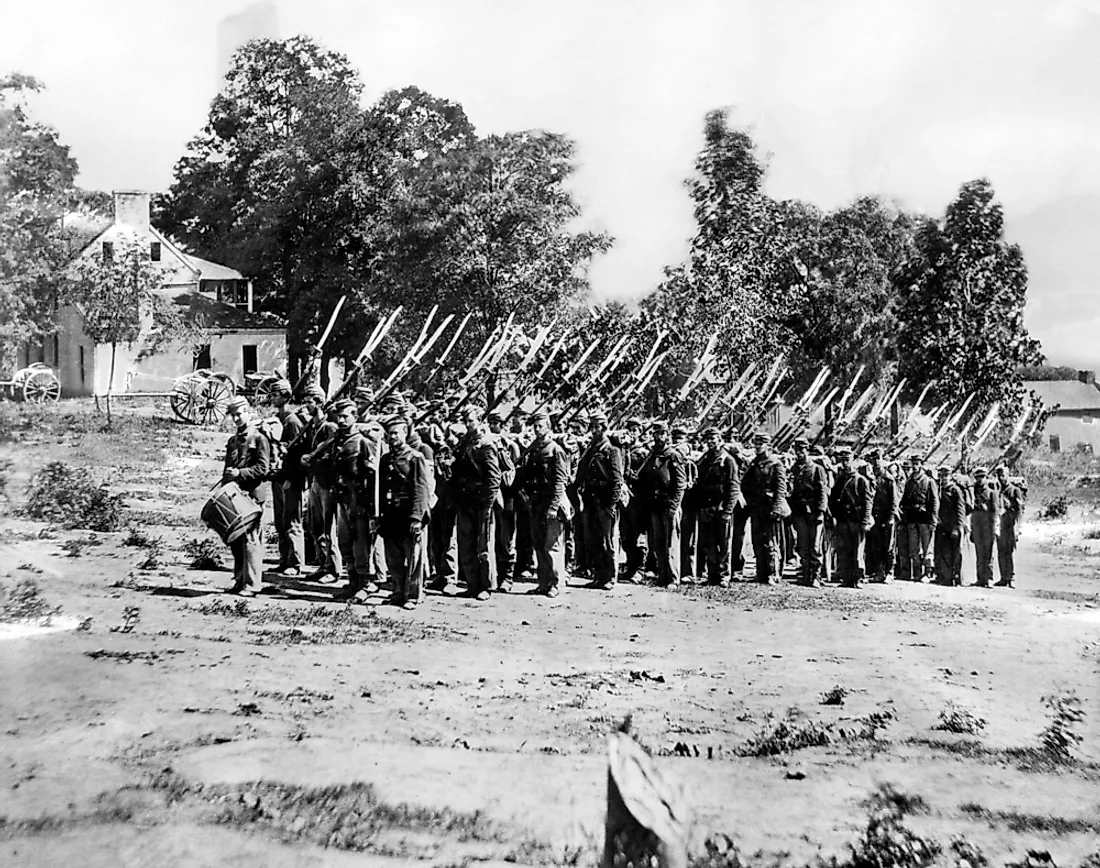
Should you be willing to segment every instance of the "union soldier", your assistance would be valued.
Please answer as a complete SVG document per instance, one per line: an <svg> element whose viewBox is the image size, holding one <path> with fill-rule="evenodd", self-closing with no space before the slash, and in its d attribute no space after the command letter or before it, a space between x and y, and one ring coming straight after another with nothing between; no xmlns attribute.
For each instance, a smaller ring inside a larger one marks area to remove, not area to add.
<svg viewBox="0 0 1100 868"><path fill-rule="evenodd" d="M1001 518L1002 512L1000 492L996 482L988 478L987 468L979 467L974 470L973 507L971 518L971 539L975 547L977 586L982 587L989 587L993 578L993 559L1001 529Z"/></svg>
<svg viewBox="0 0 1100 868"><path fill-rule="evenodd" d="M997 540L998 562L1000 579L996 585L1004 587L1014 587L1014 553L1017 546L1026 497L1024 489L1011 480L1006 466L1000 465L997 469L997 476L1001 491L1002 508L1000 532Z"/></svg>
<svg viewBox="0 0 1100 868"><path fill-rule="evenodd" d="M325 391L319 386L311 386L306 390L303 401L303 409L306 415L305 425L297 440L288 449L286 460L297 459L299 465L307 475L307 488L306 529L313 542L313 547L318 567L308 578L325 583L335 582L342 571L343 564L337 543L337 504L334 492L336 480L334 468L331 461L310 462L310 454L336 434L337 424L329 419L325 407Z"/></svg>
<svg viewBox="0 0 1100 868"><path fill-rule="evenodd" d="M640 440L644 424L641 419L631 418L627 422L621 435L622 443L625 482L629 489L630 497L620 516L621 538L625 561L622 581L634 583L639 573L644 571L648 553L648 516L638 494L638 473L648 457L648 450Z"/></svg>
<svg viewBox="0 0 1100 868"><path fill-rule="evenodd" d="M530 417L535 437L517 470L517 485L527 501L537 567L538 587L531 592L556 597L565 583L565 527L571 508L566 493L569 476L569 460L563 448L553 437L549 414L541 410Z"/></svg>
<svg viewBox="0 0 1100 868"><path fill-rule="evenodd" d="M809 458L808 443L806 437L797 437L794 442L795 460L790 470L790 494L788 499L800 565L799 584L808 587L820 587L823 551L823 523L828 504L830 489L825 469Z"/></svg>
<svg viewBox="0 0 1100 868"><path fill-rule="evenodd" d="M657 565L657 581L660 586L680 585L679 541L681 509L687 479L682 456L669 442L669 428L666 422L658 421L652 424L653 446L638 473L637 486L638 497L649 518L649 546Z"/></svg>
<svg viewBox="0 0 1100 868"><path fill-rule="evenodd" d="M581 501L584 527L581 539L586 549L585 561L592 573L592 581L589 587L607 590L614 589L617 577L618 525L619 507L625 493L622 453L611 442L607 434L608 420L602 409L589 412L590 441L580 457L576 477L577 490Z"/></svg>
<svg viewBox="0 0 1100 868"><path fill-rule="evenodd" d="M238 396L230 400L227 409L227 417L237 426L227 443L221 482L235 482L242 491L263 507L270 489L268 478L271 460L271 445L267 437L260 431L246 398ZM258 521L251 529L230 544L234 562L234 584L226 591L244 596L253 596L260 588L262 580L263 543L260 534L260 524Z"/></svg>
<svg viewBox="0 0 1100 868"><path fill-rule="evenodd" d="M456 509L456 529L459 565L466 579L468 595L481 602L489 600L491 591L496 587L496 569L492 509L500 496L501 474L498 451L485 424L481 419L482 409L469 403L462 410L466 433L456 446L454 461L451 468L451 479Z"/></svg>
<svg viewBox="0 0 1100 868"><path fill-rule="evenodd" d="M493 511L497 576L497 591L508 592L512 589L517 557L516 545L517 527L515 469L520 456L520 447L516 437L504 431L504 415L500 410L494 409L488 413L488 427L497 448L501 472L500 498L494 503Z"/></svg>
<svg viewBox="0 0 1100 868"><path fill-rule="evenodd" d="M356 424L358 415L355 402L345 399L334 405L337 429L333 437L314 450L309 459L310 466L329 459L336 481L333 489L337 504L338 544L341 556L347 568L348 585L334 596L338 599L366 602L370 595L377 592L377 565L374 559L374 550L377 536L375 491L377 466L380 444L368 437Z"/></svg>
<svg viewBox="0 0 1100 868"><path fill-rule="evenodd" d="M303 502L305 478L299 463L284 461L283 465L272 477L272 499L275 528L278 536L279 560L276 571L288 577L301 576L304 561ZM270 394L281 428L280 441L286 451L300 436L304 427L304 421L298 410L291 405L292 387L286 379L280 378L271 387Z"/></svg>
<svg viewBox="0 0 1100 868"><path fill-rule="evenodd" d="M935 542L934 546L936 579L939 584L950 586L962 585L962 537L966 524L966 497L962 486L952 477L950 468L945 465L938 469L938 519L935 529Z"/></svg>
<svg viewBox="0 0 1100 868"><path fill-rule="evenodd" d="M873 525L872 511L873 495L868 478L854 467L852 449L845 445L834 450L840 465L829 498L829 507L835 521L835 540L838 578L844 587L859 587L864 576L863 566L860 562L860 553L866 533Z"/></svg>
<svg viewBox="0 0 1100 868"><path fill-rule="evenodd" d="M729 450L736 460L739 474L739 493L734 507L731 525L731 580L740 582L744 580L744 572L746 561L744 552L746 535L750 514L746 505L742 486L744 476L752 456L736 442L731 431L729 441Z"/></svg>
<svg viewBox="0 0 1100 868"><path fill-rule="evenodd" d="M867 455L874 475L874 499L872 509L874 525L868 533L866 541L866 571L868 577L885 584L893 579L897 525L900 508L900 495L898 481L882 459L880 450L876 448L869 451Z"/></svg>
<svg viewBox="0 0 1100 868"><path fill-rule="evenodd" d="M433 472L428 459L408 443L408 422L400 415L388 417L384 426L388 452L382 459L380 470L380 506L379 529L384 541L386 562L392 583L391 602L412 610L420 602L427 569L427 525L430 520L430 499L433 486L431 477Z"/></svg>
<svg viewBox="0 0 1100 868"><path fill-rule="evenodd" d="M703 434L706 450L699 459L697 480L694 489L694 500L697 511L700 559L705 567L705 575L709 584L724 587L729 587L731 564L730 553L731 525L733 510L740 494L740 475L735 458L724 448L721 431L715 427L708 427Z"/></svg>
<svg viewBox="0 0 1100 868"><path fill-rule="evenodd" d="M901 523L898 539L898 578L903 581L927 581L931 574L933 549L931 545L939 514L939 500L936 486L925 470L922 459L914 454L910 461L909 474L904 484L900 501Z"/></svg>
<svg viewBox="0 0 1100 868"><path fill-rule="evenodd" d="M697 546L698 538L697 529L698 515L694 492L698 477L698 470L690 439L691 431L686 425L677 424L671 428L672 445L682 453L687 480L687 488L683 499L680 529L680 568L682 580L692 581L696 576L703 574L701 569L697 570Z"/></svg>
<svg viewBox="0 0 1100 868"><path fill-rule="evenodd" d="M756 564L756 581L767 584L776 584L782 576L782 572L779 536L784 515L789 509L786 502L787 486L786 472L781 462L770 452L770 436L765 432L757 432L754 437L756 454L746 470L741 487L751 519L752 541Z"/></svg>

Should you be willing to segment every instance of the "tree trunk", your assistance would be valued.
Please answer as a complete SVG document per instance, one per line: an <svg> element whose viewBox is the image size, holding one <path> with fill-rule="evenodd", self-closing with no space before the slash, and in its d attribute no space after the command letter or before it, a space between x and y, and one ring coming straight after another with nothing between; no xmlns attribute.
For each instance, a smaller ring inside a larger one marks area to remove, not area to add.
<svg viewBox="0 0 1100 868"><path fill-rule="evenodd" d="M106 399L107 426L111 428L112 422L111 393L113 389L113 379L115 371L117 343L112 342L111 347L111 360L109 374L108 389Z"/></svg>
<svg viewBox="0 0 1100 868"><path fill-rule="evenodd" d="M649 755L626 731L612 733L609 743L607 810L605 830L605 849L601 868L613 868L618 865L646 866L656 864L663 868L687 868L688 821L680 790L662 777Z"/></svg>

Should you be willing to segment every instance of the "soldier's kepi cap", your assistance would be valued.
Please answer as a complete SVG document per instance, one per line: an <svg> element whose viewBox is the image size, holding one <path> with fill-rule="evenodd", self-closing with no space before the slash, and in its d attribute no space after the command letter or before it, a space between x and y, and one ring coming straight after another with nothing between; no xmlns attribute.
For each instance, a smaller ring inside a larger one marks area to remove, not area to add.
<svg viewBox="0 0 1100 868"><path fill-rule="evenodd" d="M281 394L290 395L292 392L292 387L288 380L284 378L279 378L273 382L269 389L271 394Z"/></svg>
<svg viewBox="0 0 1100 868"><path fill-rule="evenodd" d="M672 433L678 436L688 436L690 433L690 429L682 423L678 423L672 427Z"/></svg>
<svg viewBox="0 0 1100 868"><path fill-rule="evenodd" d="M625 424L625 428L645 428L645 423L641 418L637 417L630 417Z"/></svg>
<svg viewBox="0 0 1100 868"><path fill-rule="evenodd" d="M343 413L350 409L354 412L357 412L357 407L354 401L347 399L342 399L333 404L333 410L337 413Z"/></svg>
<svg viewBox="0 0 1100 868"><path fill-rule="evenodd" d="M938 474L942 476L947 475L951 472L951 468L947 465L940 465L937 469Z"/></svg>
<svg viewBox="0 0 1100 868"><path fill-rule="evenodd" d="M877 448L871 448L866 454L866 458L870 460L881 459L881 451Z"/></svg>
<svg viewBox="0 0 1100 868"><path fill-rule="evenodd" d="M753 436L753 443L760 444L770 443L771 438L767 431L756 431Z"/></svg>
<svg viewBox="0 0 1100 868"><path fill-rule="evenodd" d="M706 427L702 433L703 438L717 437L720 438L723 436L721 429L715 426Z"/></svg>
<svg viewBox="0 0 1100 868"><path fill-rule="evenodd" d="M852 447L845 445L839 445L833 449L833 454L838 457L851 457L853 453Z"/></svg>
<svg viewBox="0 0 1100 868"><path fill-rule="evenodd" d="M588 412L588 421L590 425L593 423L597 423L606 425L608 422L607 414L601 409L594 409Z"/></svg>
<svg viewBox="0 0 1100 868"><path fill-rule="evenodd" d="M655 420L650 427L651 432L659 432L667 435L669 432L669 426L667 422L663 420Z"/></svg>
<svg viewBox="0 0 1100 868"><path fill-rule="evenodd" d="M234 396L228 403L226 407L226 413L238 413L249 408L249 402L244 396Z"/></svg>
<svg viewBox="0 0 1100 868"><path fill-rule="evenodd" d="M326 399L326 391L319 385L315 384L306 388L303 392L303 398L311 398L323 401Z"/></svg>
<svg viewBox="0 0 1100 868"><path fill-rule="evenodd" d="M550 422L550 413L545 409L539 409L531 414L530 421L533 424L539 422Z"/></svg>
<svg viewBox="0 0 1100 868"><path fill-rule="evenodd" d="M975 477L988 475L988 470L985 466L980 466L973 469L973 474Z"/></svg>
<svg viewBox="0 0 1100 868"><path fill-rule="evenodd" d="M382 421L383 428L387 430L400 425L407 427L408 424L406 419L403 415L397 414L392 414L385 417Z"/></svg>
<svg viewBox="0 0 1100 868"><path fill-rule="evenodd" d="M504 413L498 409L494 409L488 412L487 419L490 422L502 423L505 419Z"/></svg>
<svg viewBox="0 0 1100 868"><path fill-rule="evenodd" d="M793 444L794 447L800 447L807 448L809 444L808 438L804 436L799 436L794 439Z"/></svg>

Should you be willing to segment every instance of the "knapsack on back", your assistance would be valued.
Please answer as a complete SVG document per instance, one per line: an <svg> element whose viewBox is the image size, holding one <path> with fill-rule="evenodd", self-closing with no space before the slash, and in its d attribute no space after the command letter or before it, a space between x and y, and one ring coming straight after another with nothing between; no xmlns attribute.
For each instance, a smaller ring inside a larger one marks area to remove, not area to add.
<svg viewBox="0 0 1100 868"><path fill-rule="evenodd" d="M258 430L268 441L271 448L271 459L269 471L265 479L274 480L279 478L284 468L287 449L287 444L282 442L283 426L277 417L267 417L259 421Z"/></svg>

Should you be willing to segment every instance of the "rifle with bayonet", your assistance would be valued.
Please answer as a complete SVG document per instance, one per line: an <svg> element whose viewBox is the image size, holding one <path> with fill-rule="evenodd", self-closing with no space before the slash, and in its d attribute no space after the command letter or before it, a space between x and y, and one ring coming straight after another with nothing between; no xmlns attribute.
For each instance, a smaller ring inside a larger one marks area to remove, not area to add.
<svg viewBox="0 0 1100 868"><path fill-rule="evenodd" d="M414 400L421 398L436 375L442 371L449 356L472 316L472 312L467 312L441 354L437 358L433 366L415 394Z"/></svg>
<svg viewBox="0 0 1100 868"><path fill-rule="evenodd" d="M386 337L403 308L399 305L390 315L379 320L363 348L351 367L347 372L344 379L329 398L325 405L326 409L337 402L351 385L359 373L372 356L374 352Z"/></svg>
<svg viewBox="0 0 1100 868"><path fill-rule="evenodd" d="M292 393L296 394L309 378L314 362L318 363L323 356L323 348L329 336L333 329L342 308L346 301L346 294L339 299L319 340L311 349L303 371L292 389Z"/></svg>
<svg viewBox="0 0 1100 868"><path fill-rule="evenodd" d="M773 436L773 446L776 451L782 451L798 436L802 433L806 421L812 411L814 402L818 394L831 374L829 367L825 366L818 373L807 389L795 404L790 417L780 427Z"/></svg>

